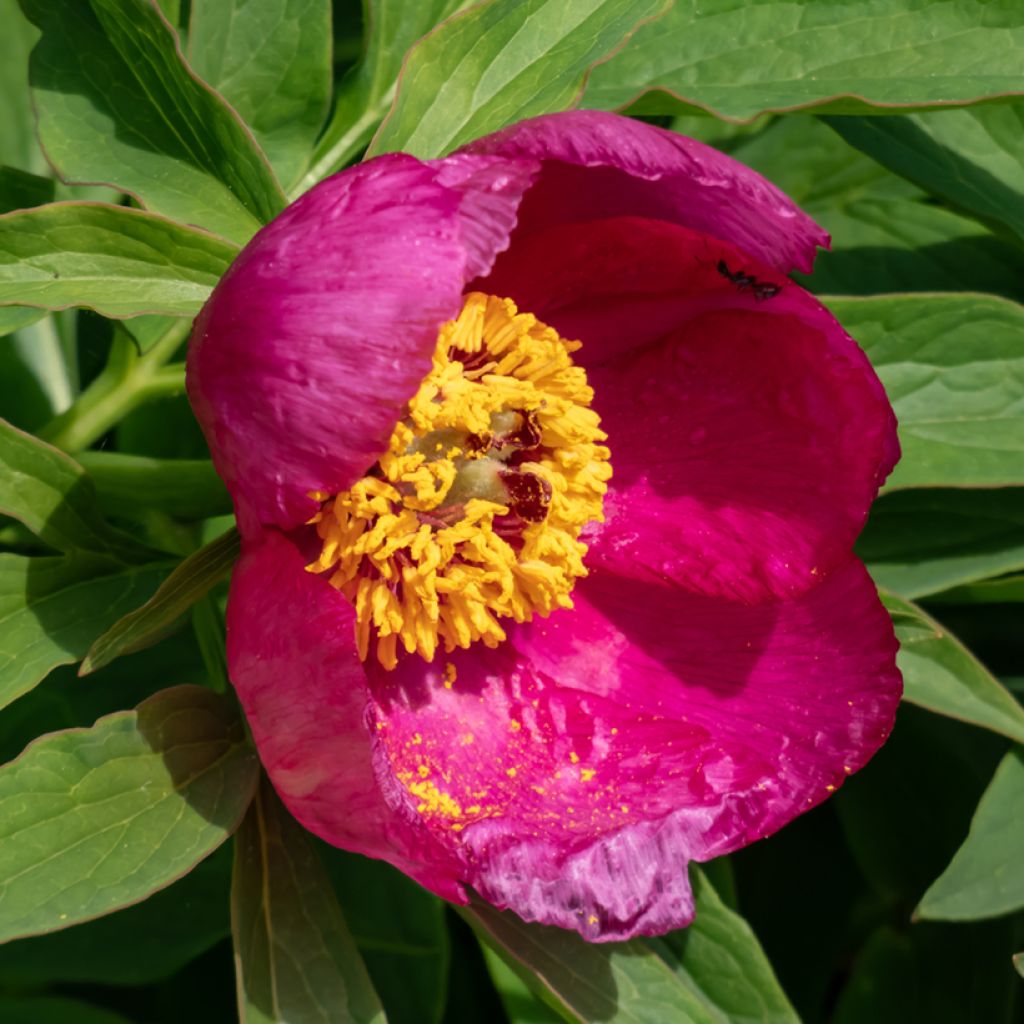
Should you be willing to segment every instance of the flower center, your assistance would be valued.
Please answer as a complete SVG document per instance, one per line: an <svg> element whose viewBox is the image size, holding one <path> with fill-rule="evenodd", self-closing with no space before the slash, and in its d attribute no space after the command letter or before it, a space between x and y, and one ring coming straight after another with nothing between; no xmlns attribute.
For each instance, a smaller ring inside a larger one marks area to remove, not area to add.
<svg viewBox="0 0 1024 1024"><path fill-rule="evenodd" d="M569 595L577 577L587 574L582 561L587 549L578 536L586 523L602 520L602 503L611 467L584 369L573 364L569 353L580 347L505 299L472 292L458 317L441 327L431 369L390 438L387 452L354 487L333 497L317 494L324 504L312 520L324 547L307 570L322 574L355 605L358 651L365 661L375 636L377 661L388 670L397 664L398 644L430 661L442 641L448 653L479 639L492 648L506 638L500 618L523 622L573 604Z"/></svg>

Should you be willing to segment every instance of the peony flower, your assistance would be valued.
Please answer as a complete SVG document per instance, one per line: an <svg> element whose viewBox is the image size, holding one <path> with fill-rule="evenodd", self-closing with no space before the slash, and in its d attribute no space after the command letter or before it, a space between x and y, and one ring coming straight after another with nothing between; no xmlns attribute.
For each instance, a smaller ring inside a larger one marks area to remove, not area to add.
<svg viewBox="0 0 1024 1024"><path fill-rule="evenodd" d="M229 668L269 777L304 826L335 845L388 861L445 899L465 903L469 887L497 906L601 940L664 932L690 922L694 909L686 868L768 835L824 799L868 760L889 733L901 688L892 627L852 546L879 486L898 456L893 413L866 357L821 304L786 276L794 268L807 271L826 234L755 172L692 140L612 114L575 112L530 119L434 161L393 153L341 172L304 195L250 241L197 318L189 360L188 393L235 503L243 544L227 607Z"/></svg>

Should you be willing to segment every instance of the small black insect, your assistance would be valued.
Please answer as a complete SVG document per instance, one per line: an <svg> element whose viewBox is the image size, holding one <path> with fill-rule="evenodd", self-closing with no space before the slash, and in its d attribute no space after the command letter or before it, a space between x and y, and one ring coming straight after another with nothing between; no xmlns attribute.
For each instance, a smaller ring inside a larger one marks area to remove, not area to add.
<svg viewBox="0 0 1024 1024"><path fill-rule="evenodd" d="M750 290L758 302L772 298L779 294L782 286L759 281L754 277L740 270L732 272L724 260L719 260L716 268L718 273L735 285L738 291L743 292Z"/></svg>

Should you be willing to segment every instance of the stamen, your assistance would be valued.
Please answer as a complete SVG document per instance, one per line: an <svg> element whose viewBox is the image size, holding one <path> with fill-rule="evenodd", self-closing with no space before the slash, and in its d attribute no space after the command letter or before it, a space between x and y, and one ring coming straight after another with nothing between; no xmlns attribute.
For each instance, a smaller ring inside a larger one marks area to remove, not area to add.
<svg viewBox="0 0 1024 1024"><path fill-rule="evenodd" d="M448 652L479 640L492 648L506 638L500 619L522 622L573 605L569 595L576 579L586 574L580 531L589 522L602 521L602 501L612 471L585 372L568 355L579 347L506 300L472 292L457 319L441 326L432 366L378 464L348 491L334 496L314 495L324 503L311 521L322 543L321 556L306 569L322 574L354 604L359 657L368 658L374 637L376 659L388 670L398 663L398 645L431 661L441 643Z"/></svg>

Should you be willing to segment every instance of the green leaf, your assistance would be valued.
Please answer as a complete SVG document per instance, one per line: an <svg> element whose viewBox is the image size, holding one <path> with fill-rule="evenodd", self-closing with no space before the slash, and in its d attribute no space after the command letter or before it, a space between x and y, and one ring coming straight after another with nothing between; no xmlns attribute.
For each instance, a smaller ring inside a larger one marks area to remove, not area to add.
<svg viewBox="0 0 1024 1024"><path fill-rule="evenodd" d="M834 299L827 303L845 327L864 348L880 376L897 414L903 457L885 486L889 489L933 486L1006 486L1024 483L1024 352L1019 341L1024 330L1024 307L992 296L961 294L957 295L895 295L864 299Z"/></svg>
<svg viewBox="0 0 1024 1024"><path fill-rule="evenodd" d="M230 934L230 924L227 894L230 886L230 850L224 845L181 879L138 904L72 928L10 942L4 946L0 961L0 984L10 987L44 986L59 983L122 985L145 985L168 977Z"/></svg>
<svg viewBox="0 0 1024 1024"><path fill-rule="evenodd" d="M849 114L922 109L964 103L1021 89L1019 54L1024 41L1024 26L1014 3L994 5L983 0L938 4L907 0L845 0L841 4L795 3L790 0L679 0L660 22L642 27L620 55L594 71L585 96L584 107L614 110L635 102L634 111L647 114L706 112L730 120L750 120L767 111L787 111L811 108L824 112Z"/></svg>
<svg viewBox="0 0 1024 1024"><path fill-rule="evenodd" d="M18 0L0 0L0 23L3 27L0 37L0 95L4 98L0 106L0 162L31 172L45 173L46 163L36 141L28 85L28 62L29 54L39 34L18 8Z"/></svg>
<svg viewBox="0 0 1024 1024"><path fill-rule="evenodd" d="M77 454L76 459L93 481L100 507L107 515L132 513L157 507L173 517L193 520L230 514L232 510L231 498L209 459L163 459L106 451L85 451Z"/></svg>
<svg viewBox="0 0 1024 1024"><path fill-rule="evenodd" d="M747 922L724 904L702 871L693 867L691 871L696 907L696 918L687 929L669 934L661 939L646 940L677 972L688 988L701 995L713 1013L712 1020L741 1024L799 1024L799 1018L782 990L762 949Z"/></svg>
<svg viewBox="0 0 1024 1024"><path fill-rule="evenodd" d="M123 616L149 598L169 570L165 565L130 566L91 555L74 554L61 557L28 557L12 554L0 554L0 707L7 705L39 683L52 669L81 659L97 637Z"/></svg>
<svg viewBox="0 0 1024 1024"><path fill-rule="evenodd" d="M956 587L942 594L933 596L932 604L1015 604L1024 603L1024 575L1018 574L996 579L985 580L975 583Z"/></svg>
<svg viewBox="0 0 1024 1024"><path fill-rule="evenodd" d="M196 314L238 251L236 247L212 235L146 212L98 203L59 203L0 216L0 303L16 303L54 309L83 306L110 317L128 317L155 312L183 316Z"/></svg>
<svg viewBox="0 0 1024 1024"><path fill-rule="evenodd" d="M384 1024L384 1014L331 889L330 882L304 830L286 812L267 781L263 782L237 835L232 893L232 915L240 1015L247 1024L279 1022L290 1024Z"/></svg>
<svg viewBox="0 0 1024 1024"><path fill-rule="evenodd" d="M913 181L927 192L1024 245L1024 104L1019 101L905 117L827 117L826 122L851 144L893 172Z"/></svg>
<svg viewBox="0 0 1024 1024"><path fill-rule="evenodd" d="M819 205L808 211L836 239L834 250L818 254L813 275L795 275L818 294L871 295L884 292L988 292L1024 301L1024 252L987 232L975 221L948 210L914 200L867 195L831 206Z"/></svg>
<svg viewBox="0 0 1024 1024"><path fill-rule="evenodd" d="M66 181L111 183L139 199L148 208L243 243L284 206L284 197L265 158L241 120L219 95L195 77L182 58L173 31L151 0L89 0L68 5L64 0L21 0L23 11L44 33L30 61L30 77L38 119L39 139Z"/></svg>
<svg viewBox="0 0 1024 1024"><path fill-rule="evenodd" d="M241 720L223 699L201 687L183 686L161 691L131 711L107 716L90 728L51 734L32 743L19 758L0 769L0 941L60 929L136 903L185 874L231 835L251 799L259 770L255 754L245 741Z"/></svg>
<svg viewBox="0 0 1024 1024"><path fill-rule="evenodd" d="M917 606L892 594L882 593L883 603L891 613L901 647L896 661L904 677L905 699L933 711L992 730L1020 742L1024 742L1024 709L1002 685L954 636Z"/></svg>
<svg viewBox="0 0 1024 1024"><path fill-rule="evenodd" d="M559 1024L564 1018L549 1008L534 995L522 979L489 947L483 946L482 951L493 983L500 997L511 1024Z"/></svg>
<svg viewBox="0 0 1024 1024"><path fill-rule="evenodd" d="M33 323L45 316L45 310L33 307L3 306L0 309L0 337L7 335Z"/></svg>
<svg viewBox="0 0 1024 1024"><path fill-rule="evenodd" d="M878 586L912 599L939 593L957 585L1024 568L1024 489L1010 488L995 490L950 489L942 490L914 489L883 495L872 508L868 523L856 545Z"/></svg>
<svg viewBox="0 0 1024 1024"><path fill-rule="evenodd" d="M405 53L420 39L445 18L468 5L471 0L365 0L366 19L366 37L365 52L357 68L340 83L335 96L335 108L330 121L316 147L312 166L301 184L300 192L343 167L366 145L393 102L397 82Z"/></svg>
<svg viewBox="0 0 1024 1024"><path fill-rule="evenodd" d="M655 18L666 9L665 0L576 0L570 6L558 0L488 0L453 18L416 45L407 57L393 107L370 146L369 155L401 149L423 158L437 157L470 140L526 117L566 109L576 104L589 69L620 47L641 21Z"/></svg>
<svg viewBox="0 0 1024 1024"><path fill-rule="evenodd" d="M161 584L154 595L143 605L117 621L92 644L81 665L80 675L86 675L103 667L120 656L152 646L171 632L188 609L231 571L239 552L239 539L237 530L232 529L183 560Z"/></svg>
<svg viewBox="0 0 1024 1024"><path fill-rule="evenodd" d="M319 843L319 855L330 877L345 917L382 1002L390 1024L441 1024L446 1008L451 950L444 903L390 865Z"/></svg>
<svg viewBox="0 0 1024 1024"><path fill-rule="evenodd" d="M7 1024L131 1024L128 1018L79 1000L56 996L0 996L0 1018Z"/></svg>
<svg viewBox="0 0 1024 1024"><path fill-rule="evenodd" d="M460 911L482 938L503 957L531 987L540 989L543 997L569 1021L644 1024L664 1024L667 1020L684 1024L714 1024L752 1019L744 1016L726 1017L715 999L722 999L733 1013L771 972L759 961L741 992L727 993L728 982L711 979L715 969L705 957L710 953L722 966L734 955L717 947L724 918L709 910L714 919L706 924L696 946L696 977L689 974L695 965L685 957L670 964L645 940L611 944L589 944L572 931L526 923L512 913L499 911L480 900L473 900L469 909ZM775 1006L785 1015L788 1005L776 986L767 1004L754 1005L754 1019L794 1021L794 1016L775 1016ZM744 956L757 949L748 945L745 936L737 935L727 941L745 947ZM713 980L711 993L699 989L701 981ZM729 962L728 971L735 981L735 966Z"/></svg>
<svg viewBox="0 0 1024 1024"><path fill-rule="evenodd" d="M55 196L56 184L53 179L42 177L4 165L0 165L0 215L11 211L43 205L52 202Z"/></svg>
<svg viewBox="0 0 1024 1024"><path fill-rule="evenodd" d="M232 105L251 129L286 188L304 171L328 109L332 77L331 54L331 0L192 0L188 56L193 69Z"/></svg>
<svg viewBox="0 0 1024 1024"><path fill-rule="evenodd" d="M1018 750L1008 754L1000 764L990 785L983 795L971 824L969 835L945 871L926 892L917 910L918 917L943 920L971 920L1004 914L1024 907L1024 752Z"/></svg>
<svg viewBox="0 0 1024 1024"><path fill-rule="evenodd" d="M150 553L136 545L131 538L109 527L99 514L92 482L76 462L58 449L0 420L0 513L19 520L47 545L64 552L86 551L103 555L115 552L140 559Z"/></svg>

